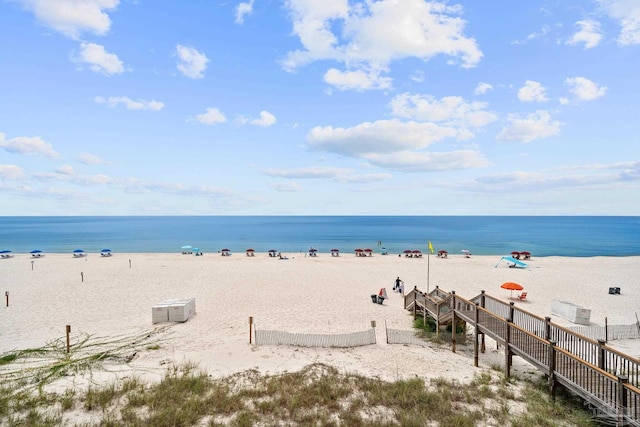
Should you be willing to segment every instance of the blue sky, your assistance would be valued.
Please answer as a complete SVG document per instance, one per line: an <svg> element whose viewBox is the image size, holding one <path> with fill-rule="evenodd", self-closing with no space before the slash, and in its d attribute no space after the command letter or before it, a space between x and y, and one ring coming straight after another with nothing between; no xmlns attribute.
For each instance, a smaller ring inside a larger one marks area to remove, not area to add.
<svg viewBox="0 0 640 427"><path fill-rule="evenodd" d="M640 76L640 1L634 0L503 1L335 0L170 1L166 0L0 0L0 215L640 215Z"/></svg>

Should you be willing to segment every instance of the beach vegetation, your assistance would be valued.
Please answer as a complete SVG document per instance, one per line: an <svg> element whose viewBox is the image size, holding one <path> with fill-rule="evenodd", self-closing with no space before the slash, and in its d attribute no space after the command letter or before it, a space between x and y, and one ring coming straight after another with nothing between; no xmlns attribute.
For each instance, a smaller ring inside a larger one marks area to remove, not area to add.
<svg viewBox="0 0 640 427"><path fill-rule="evenodd" d="M429 379L418 377L390 381L342 372L334 367L319 363L310 365L300 371L269 375L251 370L220 378L211 377L193 364L169 365L163 377L158 383L146 382L134 375L111 383L99 384L92 382L84 389L73 386L62 392L46 392L41 388L28 387L28 383L14 379L3 381L0 390L0 425L15 426L27 425L58 426L185 426L236 427L260 425L333 426L421 426L428 425L451 426L500 425L513 426L595 426L590 413L584 409L580 401L568 393L559 393L555 400L547 394L544 381L535 382L506 380L500 371L482 369L468 384L442 377ZM84 420L77 425L72 420Z"/></svg>

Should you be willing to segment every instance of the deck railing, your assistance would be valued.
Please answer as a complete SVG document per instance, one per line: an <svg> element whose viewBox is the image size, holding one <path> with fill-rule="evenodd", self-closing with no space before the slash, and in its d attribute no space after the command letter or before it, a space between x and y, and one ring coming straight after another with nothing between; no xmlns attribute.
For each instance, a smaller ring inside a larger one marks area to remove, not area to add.
<svg viewBox="0 0 640 427"><path fill-rule="evenodd" d="M555 383L560 383L584 399L604 417L615 420L618 425L631 425L640 427L640 360L611 348L602 340L595 340L553 323L549 317L543 318L506 302L483 293L469 300L459 296L454 292L448 293L438 288L429 295L439 298L439 303L416 288L405 296L405 308L420 298L419 304L432 315L442 313L447 306L454 319L461 319L475 327L475 362L477 367L479 347L479 335L488 335L505 348L505 371L510 376L511 360L513 355L518 355L536 367L549 377L550 391L555 393ZM455 340L452 338L452 348L455 352Z"/></svg>

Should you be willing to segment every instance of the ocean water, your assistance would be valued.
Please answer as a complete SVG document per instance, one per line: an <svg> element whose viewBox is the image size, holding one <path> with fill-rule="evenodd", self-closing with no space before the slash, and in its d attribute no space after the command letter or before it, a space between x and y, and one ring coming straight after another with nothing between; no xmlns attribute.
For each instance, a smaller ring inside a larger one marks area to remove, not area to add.
<svg viewBox="0 0 640 427"><path fill-rule="evenodd" d="M0 217L0 250L11 250L14 254L25 253L38 249L46 253L63 253L81 249L88 253L107 248L115 252L155 252L162 253L179 252L182 245L191 245L206 253L216 252L225 247L234 252L244 252L248 247L262 253L272 249L283 252L305 252L312 246L322 253L335 248L351 254L355 248L370 248L379 253L382 246L392 253L399 253L407 249L427 251L427 242L431 241L435 250L443 249L454 255L466 249L477 255L508 255L512 251L529 251L534 256L623 256L640 255L640 217L548 216L258 216L189 216L43 217Z"/></svg>

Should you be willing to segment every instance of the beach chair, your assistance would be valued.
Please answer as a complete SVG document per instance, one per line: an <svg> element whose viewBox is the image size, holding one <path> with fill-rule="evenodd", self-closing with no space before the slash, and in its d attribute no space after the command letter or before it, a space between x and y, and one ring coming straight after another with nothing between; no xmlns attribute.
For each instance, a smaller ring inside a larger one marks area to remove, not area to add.
<svg viewBox="0 0 640 427"><path fill-rule="evenodd" d="M517 296L517 299L520 300L526 300L527 294L527 292L522 292L521 294Z"/></svg>

